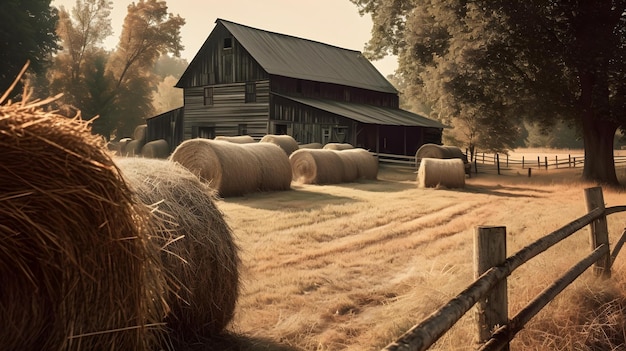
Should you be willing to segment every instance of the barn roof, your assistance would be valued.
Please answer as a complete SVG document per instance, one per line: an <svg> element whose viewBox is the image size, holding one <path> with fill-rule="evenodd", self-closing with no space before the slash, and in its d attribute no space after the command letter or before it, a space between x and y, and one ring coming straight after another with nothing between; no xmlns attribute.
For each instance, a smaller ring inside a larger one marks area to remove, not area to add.
<svg viewBox="0 0 626 351"><path fill-rule="evenodd" d="M437 121L405 110L393 108L346 102L331 100L294 97L277 94L274 95L321 110L325 111L352 119L362 123L384 125L413 126L439 128L446 128L446 126Z"/></svg>
<svg viewBox="0 0 626 351"><path fill-rule="evenodd" d="M250 27L218 18L215 23L223 25L260 65L268 74L336 84L395 94L397 91L389 81L358 51L346 49L310 40Z"/></svg>

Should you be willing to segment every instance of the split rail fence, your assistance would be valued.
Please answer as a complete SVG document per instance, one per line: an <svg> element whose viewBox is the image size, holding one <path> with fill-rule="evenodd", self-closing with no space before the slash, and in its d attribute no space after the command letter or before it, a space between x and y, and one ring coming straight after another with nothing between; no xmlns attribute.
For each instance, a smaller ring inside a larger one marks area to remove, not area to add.
<svg viewBox="0 0 626 351"><path fill-rule="evenodd" d="M426 350L448 331L453 325L476 304L479 351L509 350L509 343L531 318L591 266L595 275L607 280L611 275L611 266L626 239L626 229L612 251L610 252L607 219L608 215L626 211L626 206L605 207L601 187L585 188L585 200L588 213L527 246L512 256L506 258L506 227L476 227L474 235L474 269L475 281L449 302L387 346L382 351L417 351ZM547 287L517 314L509 319L508 314L507 285L506 277L526 262L587 226L591 229L591 253L573 266Z"/></svg>

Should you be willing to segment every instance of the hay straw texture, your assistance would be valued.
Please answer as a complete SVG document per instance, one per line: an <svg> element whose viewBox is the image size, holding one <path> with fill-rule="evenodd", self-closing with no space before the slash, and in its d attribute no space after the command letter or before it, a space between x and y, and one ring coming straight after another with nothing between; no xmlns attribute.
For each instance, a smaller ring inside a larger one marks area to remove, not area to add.
<svg viewBox="0 0 626 351"><path fill-rule="evenodd" d="M449 159L423 158L421 161L417 174L417 183L420 188L431 187L436 187L443 186L449 188L463 188L465 185L465 172L463 160L457 158Z"/></svg>
<svg viewBox="0 0 626 351"><path fill-rule="evenodd" d="M292 180L299 183L308 184L337 184L343 182L345 175L343 163L337 152L333 150L315 149L299 149L290 155L289 159L292 170Z"/></svg>
<svg viewBox="0 0 626 351"><path fill-rule="evenodd" d="M154 219L164 223L160 234L165 242L171 242L162 252L163 267L181 285L179 289L170 295L168 300L172 311L167 320L173 339L179 342L193 340L200 336L210 336L220 334L232 318L239 292L239 280L238 269L239 265L238 250L231 231L222 214L215 204L215 192L188 170L176 163L162 160L139 158L118 158L116 162L136 195L147 205L158 204Z"/></svg>
<svg viewBox="0 0 626 351"><path fill-rule="evenodd" d="M153 350L161 343L162 321L168 308L162 296L168 289L159 268L159 258L150 238L150 232L154 233L148 208L135 200L106 149L104 139L92 134L89 125L78 117L70 118L43 111L40 107L54 99L41 102L0 105L0 298L0 350Z"/></svg>
<svg viewBox="0 0 626 351"><path fill-rule="evenodd" d="M467 164L467 158L461 149L455 146L443 146L435 144L423 144L417 151L415 156L418 161L423 158L433 158L446 159L457 158L461 159Z"/></svg>
<svg viewBox="0 0 626 351"><path fill-rule="evenodd" d="M248 135L244 135L242 136L217 136L213 139L216 140L227 141L232 143L243 144L250 143L254 143L256 142L253 137L252 137Z"/></svg>
<svg viewBox="0 0 626 351"><path fill-rule="evenodd" d="M123 155L126 156L133 157L137 156L141 156L141 151L144 144L139 140L132 140L125 144Z"/></svg>
<svg viewBox="0 0 626 351"><path fill-rule="evenodd" d="M299 145L299 149L322 149L323 147L324 146L320 143L310 143L306 144L301 144Z"/></svg>
<svg viewBox="0 0 626 351"><path fill-rule="evenodd" d="M148 158L153 158L166 159L169 155L169 146L166 140L162 139L158 139L147 143L142 147L141 152L141 156Z"/></svg>
<svg viewBox="0 0 626 351"><path fill-rule="evenodd" d="M148 125L144 124L142 125L138 125L134 130L132 139L135 140L140 141L138 142L142 145L146 143L146 136L147 126Z"/></svg>
<svg viewBox="0 0 626 351"><path fill-rule="evenodd" d="M368 151L362 148L356 148L354 149L349 149L343 150L338 154L344 159L348 158L352 159L354 164L356 165L357 173L356 179L364 179L373 180L377 179L378 171L378 165L379 165L377 157L373 155Z"/></svg>
<svg viewBox="0 0 626 351"><path fill-rule="evenodd" d="M295 151L299 149L298 143L292 136L288 135L264 135L260 141L261 143L265 142L272 143L280 147L288 156Z"/></svg>
<svg viewBox="0 0 626 351"><path fill-rule="evenodd" d="M324 148L322 149L337 150L342 150L353 149L354 147L353 145L346 143L328 143L322 147Z"/></svg>
<svg viewBox="0 0 626 351"><path fill-rule="evenodd" d="M254 155L258 161L257 163L260 168L259 191L280 191L289 190L291 185L292 175L291 165L288 157L284 150L279 146L273 143L265 143L241 144L240 146Z"/></svg>

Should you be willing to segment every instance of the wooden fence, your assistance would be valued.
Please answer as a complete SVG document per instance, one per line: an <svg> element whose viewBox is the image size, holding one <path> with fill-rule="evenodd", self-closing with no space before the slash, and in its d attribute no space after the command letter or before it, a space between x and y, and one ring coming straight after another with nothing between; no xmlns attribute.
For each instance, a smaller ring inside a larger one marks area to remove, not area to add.
<svg viewBox="0 0 626 351"><path fill-rule="evenodd" d="M611 265L621 248L626 237L626 229L611 254L608 237L607 215L626 211L626 206L620 206L605 208L601 187L585 188L585 196L588 213L527 246L512 256L506 258L506 227L479 227L475 229L474 243L475 281L453 299L383 349L385 351L415 351L426 350L442 336L465 314L477 304L478 338L482 346L478 350L485 351L509 350L509 343L531 318L537 314L542 308L592 265L595 274L606 279L610 277ZM590 226L591 240L591 253L572 267L546 288L516 315L509 319L508 312L506 277L523 264L586 226Z"/></svg>
<svg viewBox="0 0 626 351"><path fill-rule="evenodd" d="M498 175L505 171L511 171L523 169L528 171L530 176L532 169L542 169L546 170L551 169L580 168L584 166L584 155L576 154L560 155L548 156L542 155L517 158L513 158L506 154L495 154L477 153L472 163L472 171L475 173L481 172L485 173L496 172ZM616 166L626 166L626 156L615 155L614 160Z"/></svg>

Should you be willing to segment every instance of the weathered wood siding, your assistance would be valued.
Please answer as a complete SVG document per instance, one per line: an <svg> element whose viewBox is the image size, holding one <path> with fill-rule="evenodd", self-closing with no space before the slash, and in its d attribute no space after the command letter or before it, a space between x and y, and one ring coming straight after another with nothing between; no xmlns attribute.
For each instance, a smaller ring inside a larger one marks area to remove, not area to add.
<svg viewBox="0 0 626 351"><path fill-rule="evenodd" d="M245 103L245 83L237 83L217 85L213 85L213 105L204 105L204 87L186 88L184 93L185 115L184 139L189 139L198 135L194 135L194 128L213 128L215 136L235 136L240 134L240 125L246 125L247 134L258 140L268 133L269 107L269 81L259 81L254 83L256 88L256 101Z"/></svg>
<svg viewBox="0 0 626 351"><path fill-rule="evenodd" d="M398 108L399 104L399 97L395 94L386 93L328 83L297 79L272 75L270 79L272 92L296 97L317 98L357 103L394 108Z"/></svg>
<svg viewBox="0 0 626 351"><path fill-rule="evenodd" d="M162 139L167 141L171 153L183 140L183 122L184 106L161 114L153 117L146 120L147 127L146 130L146 142Z"/></svg>
<svg viewBox="0 0 626 351"><path fill-rule="evenodd" d="M222 25L217 25L210 35L201 49L193 59L188 68L184 79L179 82L178 86L183 88L227 84L239 82L268 80L269 76L254 59L232 36ZM227 42L231 45L225 48Z"/></svg>

